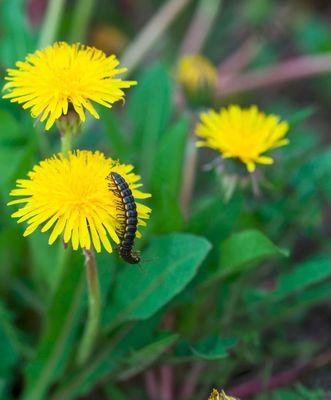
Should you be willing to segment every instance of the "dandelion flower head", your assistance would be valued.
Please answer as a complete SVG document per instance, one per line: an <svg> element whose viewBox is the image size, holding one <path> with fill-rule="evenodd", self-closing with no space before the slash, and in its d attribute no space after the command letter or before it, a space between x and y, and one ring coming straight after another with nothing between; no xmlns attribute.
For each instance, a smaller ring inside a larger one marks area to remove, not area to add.
<svg viewBox="0 0 331 400"><path fill-rule="evenodd" d="M137 83L133 81L125 81L115 76L126 71L126 68L117 68L119 62L115 55L107 56L98 49L77 44L70 45L64 42L57 42L51 46L28 55L25 60L16 63L16 69L8 69L7 82L3 89L6 93L3 97L23 105L23 109L30 109L33 118L39 118L41 122L47 120L45 130L50 129L54 122L62 116L67 114L69 107L73 109L78 115L80 120L85 122L85 109L96 118L100 117L91 102L95 102L109 108L113 103L124 98L123 90Z"/></svg>
<svg viewBox="0 0 331 400"><path fill-rule="evenodd" d="M236 105L232 105L227 108L223 108L218 112L212 110L202 113L201 119L196 128L196 135L204 140L196 142L198 147L208 147L219 151L224 158L237 158L246 165L248 172L254 172L257 163L264 164L273 164L273 159L269 156L263 154L272 149L286 145L290 141L285 137L290 127L286 121L281 121L280 117L272 114L267 115L260 111L255 105L248 108L241 108Z"/></svg>
<svg viewBox="0 0 331 400"><path fill-rule="evenodd" d="M138 201L150 197L150 195L141 191L140 177L133 172L133 166L121 164L99 152L83 151L78 150L65 155L60 153L35 165L32 171L28 173L28 179L18 179L16 188L11 191L10 195L17 198L9 202L8 205L14 205L18 204L22 206L19 210L13 213L12 217L18 219L18 223L27 222L28 225L23 236L29 235L38 228L43 232L51 231L48 244L53 244L61 234L65 243L71 243L74 250L81 248L89 249L93 246L98 253L104 247L108 252L112 252L112 246L109 239L118 244L120 240L117 234L118 227L121 222L117 205L118 199L114 193L109 190L107 176L112 172L117 172L125 179L129 186L135 199L138 213L138 226L145 226L151 210ZM137 237L142 236L137 231Z"/></svg>

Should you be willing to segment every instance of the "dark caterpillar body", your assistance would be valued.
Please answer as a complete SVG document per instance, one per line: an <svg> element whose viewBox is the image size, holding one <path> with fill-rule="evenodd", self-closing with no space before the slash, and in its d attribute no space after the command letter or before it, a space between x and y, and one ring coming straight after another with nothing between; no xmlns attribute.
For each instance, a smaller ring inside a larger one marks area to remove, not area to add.
<svg viewBox="0 0 331 400"><path fill-rule="evenodd" d="M115 172L111 172L107 179L110 180L109 188L119 199L117 203L118 208L121 212L117 216L121 223L117 230L117 233L120 239L119 253L123 260L132 264L136 264L140 262L140 257L132 252L138 223L138 217L135 200L127 183L121 175Z"/></svg>

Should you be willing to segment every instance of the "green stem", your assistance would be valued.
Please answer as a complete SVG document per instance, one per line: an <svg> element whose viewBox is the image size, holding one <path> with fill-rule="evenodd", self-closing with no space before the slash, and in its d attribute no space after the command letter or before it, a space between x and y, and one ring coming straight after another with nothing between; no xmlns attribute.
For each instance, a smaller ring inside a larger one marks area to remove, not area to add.
<svg viewBox="0 0 331 400"><path fill-rule="evenodd" d="M57 126L60 133L61 139L61 149L62 153L66 154L67 152L71 150L73 137L79 133L80 129L80 122L79 117L75 111L69 110L67 114L60 117L57 121Z"/></svg>
<svg viewBox="0 0 331 400"><path fill-rule="evenodd" d="M38 47L43 48L53 43L56 37L58 29L59 23L61 19L64 9L65 4L65 0L51 0L48 2L48 6L42 27Z"/></svg>
<svg viewBox="0 0 331 400"><path fill-rule="evenodd" d="M100 319L101 303L100 289L97 269L95 257L92 251L84 249L86 268L86 277L88 285L88 297L89 301L88 318L83 337L79 349L77 361L79 365L84 364L89 357L92 351L98 331Z"/></svg>
<svg viewBox="0 0 331 400"><path fill-rule="evenodd" d="M69 129L64 132L61 132L61 152L64 154L71 150L72 133L70 129Z"/></svg>
<svg viewBox="0 0 331 400"><path fill-rule="evenodd" d="M95 0L76 0L76 6L74 12L69 38L72 43L79 41L85 42L87 31L90 19L94 6Z"/></svg>

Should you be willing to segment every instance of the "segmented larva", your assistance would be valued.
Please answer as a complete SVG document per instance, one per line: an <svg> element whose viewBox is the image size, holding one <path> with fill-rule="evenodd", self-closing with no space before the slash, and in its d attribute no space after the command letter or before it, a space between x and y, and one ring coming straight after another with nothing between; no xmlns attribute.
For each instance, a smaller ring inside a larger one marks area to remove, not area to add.
<svg viewBox="0 0 331 400"><path fill-rule="evenodd" d="M138 219L135 200L129 187L129 186L123 177L119 174L115 172L111 172L107 178L109 181L108 188L115 194L118 199L117 204L117 208L120 213L116 216L120 223L117 229L117 233L120 240L119 253L123 260L132 264L136 264L140 262L140 257L132 251L134 244L135 237L137 229Z"/></svg>

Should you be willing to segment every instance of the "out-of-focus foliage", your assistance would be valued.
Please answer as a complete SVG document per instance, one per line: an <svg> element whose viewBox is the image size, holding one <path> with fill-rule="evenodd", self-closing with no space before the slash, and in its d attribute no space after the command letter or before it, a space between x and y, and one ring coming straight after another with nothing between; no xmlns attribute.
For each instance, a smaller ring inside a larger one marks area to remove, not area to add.
<svg viewBox="0 0 331 400"><path fill-rule="evenodd" d="M22 238L23 228L10 218L10 210L6 207L9 192L18 177L23 177L35 162L60 150L56 128L45 134L20 107L0 99L0 263L0 355L0 399L46 400L95 399L145 399L149 373L158 377L160 368L170 368L176 393L180 393L192 371L199 370L191 400L207 399L213 387L225 388L227 393L235 396L239 386L257 379L265 385L250 394L257 400L323 399L330 388L330 315L331 281L330 244L331 222L331 148L329 139L331 78L327 75L278 87L269 87L214 101L214 109L235 102L243 106L257 104L266 112L277 113L290 123L289 145L274 152L275 165L258 167L260 196L253 195L251 180L243 168L236 166L225 176L216 168L206 168L218 155L208 150L199 150L193 195L188 210L181 210L181 195L186 183L185 161L192 148L190 140L199 111L178 102L178 86L173 76L181 42L198 2L192 1L132 75L139 83L127 96L126 104L100 110L100 121L89 119L73 145L78 148L99 149L113 157L135 165L148 191L152 193L152 217L138 245L142 253L141 269L124 265L117 255L99 254L97 262L102 294L102 323L95 350L86 364L78 366L76 360L87 311L87 299L83 255L63 249L62 242L50 247L45 234L35 234L28 238ZM258 38L260 48L244 68L259 68L291 57L331 52L331 9L327 1L299 1L246 0L224 1L202 51L218 65L250 36ZM32 24L27 11L39 1L3 0L0 4L1 33L0 40L0 65L2 73L37 47L41 27ZM93 29L100 24L113 25L132 41L147 21L165 1L147 0L142 2L97 0L94 6L87 37L94 38ZM269 382L274 382L279 373L292 371L299 366L306 366L305 371L272 392L264 393ZM68 2L60 23L57 39L68 39L74 12L73 2Z"/></svg>

